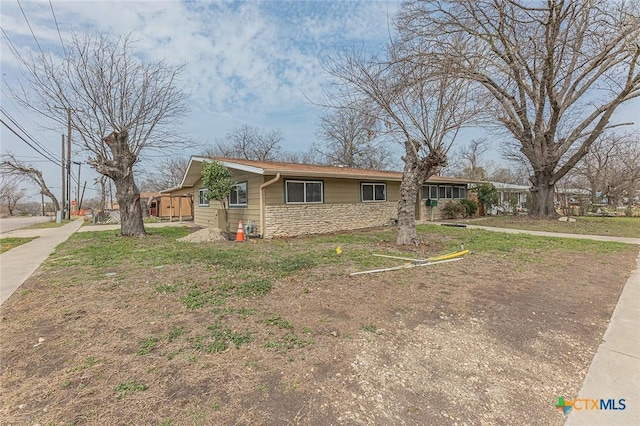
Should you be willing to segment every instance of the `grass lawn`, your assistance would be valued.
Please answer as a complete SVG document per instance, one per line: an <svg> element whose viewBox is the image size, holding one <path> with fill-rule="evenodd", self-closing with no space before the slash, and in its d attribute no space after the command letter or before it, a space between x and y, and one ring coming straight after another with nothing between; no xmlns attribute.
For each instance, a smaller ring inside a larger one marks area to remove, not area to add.
<svg viewBox="0 0 640 426"><path fill-rule="evenodd" d="M464 222L478 225L529 230L594 235L640 238L640 217L573 217L577 222L562 222L555 219L531 219L525 216L490 216L482 218L476 219Z"/></svg>
<svg viewBox="0 0 640 426"><path fill-rule="evenodd" d="M193 230L174 227L149 229L146 238L124 238L111 231L75 233L43 265L4 305L0 329L0 399L0 417L10 424L127 424L188 425L234 424L259 425L288 424L320 425L335 424L563 424L566 417L553 406L559 396L575 398L630 270L634 268L637 248L625 244L501 234L478 230L427 226L418 228L424 245L402 249L394 245L395 232L388 228L330 235L243 243L191 243L176 241ZM458 251L461 243L474 252L459 261L371 275L349 276L350 272L402 264L402 260L374 257L373 253L422 258Z"/></svg>
<svg viewBox="0 0 640 426"><path fill-rule="evenodd" d="M38 237L9 237L7 238L0 238L0 254L20 245L27 243Z"/></svg>
<svg viewBox="0 0 640 426"><path fill-rule="evenodd" d="M22 229L36 229L51 228L55 228L63 226L71 222L70 220L63 220L59 223L58 223L54 220L52 221L39 223L31 225Z"/></svg>

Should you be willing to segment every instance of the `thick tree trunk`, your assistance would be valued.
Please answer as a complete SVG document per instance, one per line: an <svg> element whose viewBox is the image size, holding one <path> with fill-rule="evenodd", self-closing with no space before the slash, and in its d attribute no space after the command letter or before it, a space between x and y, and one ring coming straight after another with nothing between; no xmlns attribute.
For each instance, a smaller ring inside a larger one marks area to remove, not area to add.
<svg viewBox="0 0 640 426"><path fill-rule="evenodd" d="M133 172L133 167L136 162L137 158L128 145L128 131L113 132L103 140L111 151L113 158L109 160L101 156L91 161L98 172L112 179L116 187L116 197L119 205L121 221L121 236L142 236L146 235L144 224L139 190L135 183Z"/></svg>
<svg viewBox="0 0 640 426"><path fill-rule="evenodd" d="M420 241L417 235L416 226L416 207L417 199L420 188L427 178L435 173L439 167L446 165L446 154L440 151L432 151L425 157L420 157L418 153L421 144L417 141L411 140L405 143L405 148L404 167L402 179L400 186L400 195L398 205L398 232L396 244L401 245L418 245Z"/></svg>
<svg viewBox="0 0 640 426"><path fill-rule="evenodd" d="M400 194L398 206L398 226L397 245L416 245L420 243L416 229L416 203L420 182L425 181L419 177L420 171L415 168L409 168L406 162L400 187Z"/></svg>
<svg viewBox="0 0 640 426"><path fill-rule="evenodd" d="M121 178L114 181L116 188L116 197L120 208L121 228L121 234L124 236L142 236L146 235L144 226L142 209L139 190L135 184L132 172L126 174Z"/></svg>
<svg viewBox="0 0 640 426"><path fill-rule="evenodd" d="M554 206L554 191L555 185L552 181L552 173L545 171L535 172L531 179L533 184L532 195L532 205L529 214L531 217L550 218L558 216Z"/></svg>

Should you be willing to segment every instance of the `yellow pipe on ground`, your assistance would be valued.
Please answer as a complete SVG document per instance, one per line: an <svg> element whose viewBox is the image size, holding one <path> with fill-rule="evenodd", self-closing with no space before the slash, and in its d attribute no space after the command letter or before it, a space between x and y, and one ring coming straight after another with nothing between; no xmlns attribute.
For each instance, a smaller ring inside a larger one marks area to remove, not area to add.
<svg viewBox="0 0 640 426"><path fill-rule="evenodd" d="M428 262L437 261L451 259L461 257L469 253L471 251L467 250L463 250L463 251L456 252L451 254L445 255L440 256L427 259Z"/></svg>

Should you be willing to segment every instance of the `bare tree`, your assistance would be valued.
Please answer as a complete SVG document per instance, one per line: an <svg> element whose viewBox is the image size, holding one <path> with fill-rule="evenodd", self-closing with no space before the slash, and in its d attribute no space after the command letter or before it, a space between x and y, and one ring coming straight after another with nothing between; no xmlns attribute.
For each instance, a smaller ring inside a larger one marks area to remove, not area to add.
<svg viewBox="0 0 640 426"><path fill-rule="evenodd" d="M408 58L406 53L421 47L392 44L384 58L369 58L355 51L344 51L326 64L325 68L337 81L335 91L328 94L335 101L334 105L342 109L353 110L380 121L388 136L401 143L404 148L404 165L398 207L398 229L397 244L419 244L416 228L416 199L421 185L447 163L447 153L458 132L470 117L467 86L447 73L442 63L418 63Z"/></svg>
<svg viewBox="0 0 640 426"><path fill-rule="evenodd" d="M598 136L616 124L611 122L613 114L620 105L640 95L640 17L638 0L605 2L550 0L544 3L521 2L513 0L494 1L486 0L431 0L406 2L399 19L399 28L405 40L430 46L430 52L420 60L433 60L434 54L451 62L451 72L483 88L495 102L489 111L494 121L514 137L519 150L530 164L533 201L531 212L532 216L551 216L556 215L553 202L554 185L585 156Z"/></svg>
<svg viewBox="0 0 640 426"><path fill-rule="evenodd" d="M640 144L638 140L639 134L619 133L612 133L600 136L592 145L589 152L577 165L571 173L572 181L584 181L590 191L593 204L597 201L597 194L607 199L610 204L617 205L625 196L633 198L636 189L640 183Z"/></svg>
<svg viewBox="0 0 640 426"><path fill-rule="evenodd" d="M479 139L473 139L465 146L459 149L455 156L458 159L459 169L456 174L459 177L463 177L472 180L479 181L488 179L488 175L487 164L484 164L482 160L482 156L489 148L487 140L483 138Z"/></svg>
<svg viewBox="0 0 640 426"><path fill-rule="evenodd" d="M2 209L6 208L5 212L0 211L0 216L7 213L9 216L13 216L15 207L26 195L26 191L22 186L23 176L19 175L2 172L0 175L0 202Z"/></svg>
<svg viewBox="0 0 640 426"><path fill-rule="evenodd" d="M294 163L303 164L326 164L325 159L320 157L317 152L312 149L301 152L295 152L283 151L279 157L282 162Z"/></svg>
<svg viewBox="0 0 640 426"><path fill-rule="evenodd" d="M137 57L131 36L112 39L103 34L91 35L76 35L67 43L62 61L57 60L53 55L43 53L27 58L19 57L23 70L22 92L13 91L22 104L51 119L64 129L69 124L73 128L74 141L90 154L89 163L97 172L112 179L116 188L116 197L121 210L121 235L136 236L145 235L139 191L134 178L133 167L148 149L161 149L166 152L179 147L181 138L171 130L179 123L178 118L184 113L186 96L178 87L178 80L184 66L171 66L164 62L145 63Z"/></svg>
<svg viewBox="0 0 640 426"><path fill-rule="evenodd" d="M2 155L2 160L0 163L0 170L6 175L12 175L30 179L38 185L40 189L40 193L49 198L53 204L56 211L60 211L60 205L55 195L50 190L46 184L41 171L30 166L31 165L26 165L17 160L14 155L8 154Z"/></svg>
<svg viewBox="0 0 640 426"><path fill-rule="evenodd" d="M162 190L172 188L177 186L181 183L189 163L189 159L182 157L170 157L160 160L158 164L154 164L145 174L146 175L141 186L146 190L153 192L158 192Z"/></svg>
<svg viewBox="0 0 640 426"><path fill-rule="evenodd" d="M380 124L369 114L363 114L356 110L350 109L338 109L321 117L318 127L317 134L323 143L314 143L313 150L323 159L323 163L363 169L376 169L380 170L389 169L394 163L391 151L384 140L378 137L380 133L376 126Z"/></svg>
<svg viewBox="0 0 640 426"><path fill-rule="evenodd" d="M208 155L264 161L273 161L277 159L281 151L280 145L283 140L283 135L279 130L265 131L253 126L243 125L226 135L226 140L216 142L215 146L207 151Z"/></svg>

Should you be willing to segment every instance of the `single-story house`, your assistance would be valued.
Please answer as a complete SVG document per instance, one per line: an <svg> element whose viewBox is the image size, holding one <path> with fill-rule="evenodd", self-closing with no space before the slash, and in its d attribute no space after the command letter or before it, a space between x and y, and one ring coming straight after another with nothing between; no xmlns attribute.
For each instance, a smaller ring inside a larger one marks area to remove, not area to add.
<svg viewBox="0 0 640 426"><path fill-rule="evenodd" d="M530 186L512 184L497 182L491 182L497 190L498 196L498 203L490 207L488 214L492 215L503 214L512 214L527 210L527 198L530 193ZM514 207L516 211L513 211Z"/></svg>
<svg viewBox="0 0 640 426"><path fill-rule="evenodd" d="M193 193L194 203L194 225L225 229L224 213L219 203L207 199L201 173L203 164L212 160L217 160L232 171L233 178L237 183L229 196L229 231L236 231L240 219L251 235L266 238L314 234L387 225L397 219L397 205L402 172L367 170L342 167L274 162L227 158L213 158L194 156L190 161L182 181L178 187L163 191L173 194ZM429 220L431 211L434 210L434 217L439 217L439 208L447 201L466 198L469 182L463 179L433 176L424 185L418 196L416 217L418 221ZM437 200L439 206L427 207L426 199Z"/></svg>

